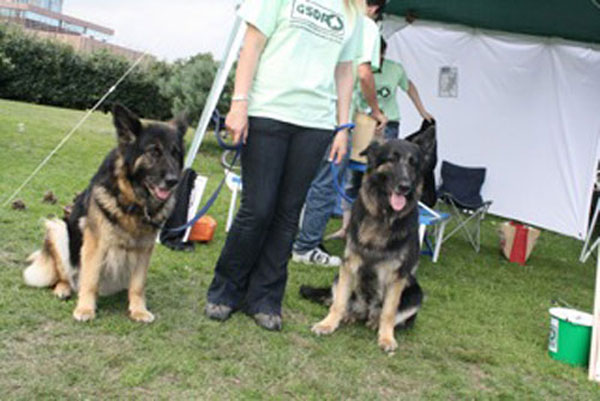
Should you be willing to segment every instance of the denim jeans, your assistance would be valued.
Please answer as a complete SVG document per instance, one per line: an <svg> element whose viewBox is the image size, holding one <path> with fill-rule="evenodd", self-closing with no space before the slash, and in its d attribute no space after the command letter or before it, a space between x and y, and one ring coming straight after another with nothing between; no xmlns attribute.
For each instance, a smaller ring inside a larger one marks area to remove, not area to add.
<svg viewBox="0 0 600 401"><path fill-rule="evenodd" d="M399 122L397 121L389 121L387 125L386 126L384 133L384 138L387 140L394 139L398 139L399 135Z"/></svg>
<svg viewBox="0 0 600 401"><path fill-rule="evenodd" d="M242 309L249 314L263 313L279 315L287 278L287 264L298 225L299 215L310 184L316 173L320 162L332 136L331 131L301 127L271 119L250 117L249 122L249 135L241 155L243 188L240 208L233 223L215 268L214 277L208 290L207 299L211 303L228 305L234 309Z"/></svg>
<svg viewBox="0 0 600 401"><path fill-rule="evenodd" d="M319 246L323 238L327 223L334 210L337 202L338 196L333 180L330 163L327 159L329 155L329 147L321 163L317 175L312 182L306 199L303 219L299 232L293 247L294 251L301 254L309 251ZM350 151L350 144L349 142L347 154L339 165L339 176L335 178L340 182L345 172L349 161Z"/></svg>

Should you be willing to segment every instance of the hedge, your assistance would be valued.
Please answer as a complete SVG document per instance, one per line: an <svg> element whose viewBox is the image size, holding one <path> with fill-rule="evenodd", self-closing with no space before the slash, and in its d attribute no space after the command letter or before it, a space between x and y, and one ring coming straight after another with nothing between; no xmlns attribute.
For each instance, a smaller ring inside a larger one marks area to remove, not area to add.
<svg viewBox="0 0 600 401"><path fill-rule="evenodd" d="M85 110L91 108L130 67L131 63L123 57L113 55L107 51L101 51L90 54L77 53L70 46L48 40L43 40L25 33L21 29L0 23L0 98ZM194 123L203 107L218 65L209 54L201 54L188 60L180 60L173 64L152 60L141 64L123 81L102 106L104 111L114 102L121 102L142 117L162 120L180 112L186 112ZM220 103L221 111L226 108L227 94ZM232 89L230 80L227 93Z"/></svg>

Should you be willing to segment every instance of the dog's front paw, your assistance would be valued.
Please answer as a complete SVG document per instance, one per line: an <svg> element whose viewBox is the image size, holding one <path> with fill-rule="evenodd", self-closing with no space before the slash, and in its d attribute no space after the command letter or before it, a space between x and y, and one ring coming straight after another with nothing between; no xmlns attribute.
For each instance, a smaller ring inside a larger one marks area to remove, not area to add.
<svg viewBox="0 0 600 401"><path fill-rule="evenodd" d="M317 335L327 335L332 333L337 329L337 325L332 324L327 322L325 320L316 324L312 327L311 331Z"/></svg>
<svg viewBox="0 0 600 401"><path fill-rule="evenodd" d="M78 321L83 322L93 320L95 317L95 311L93 308L83 307L77 307L73 313L73 317Z"/></svg>
<svg viewBox="0 0 600 401"><path fill-rule="evenodd" d="M131 310L130 313L130 318L135 321L138 322L147 323L151 323L155 320L155 316L152 313L145 309L140 309L142 310Z"/></svg>
<svg viewBox="0 0 600 401"><path fill-rule="evenodd" d="M378 341L378 344L381 349L385 352L389 353L393 352L397 349L398 345L396 341L393 337L380 337Z"/></svg>
<svg viewBox="0 0 600 401"><path fill-rule="evenodd" d="M60 299L61 300L66 300L71 297L72 293L72 291L68 283L60 282L54 287L53 291L54 295Z"/></svg>

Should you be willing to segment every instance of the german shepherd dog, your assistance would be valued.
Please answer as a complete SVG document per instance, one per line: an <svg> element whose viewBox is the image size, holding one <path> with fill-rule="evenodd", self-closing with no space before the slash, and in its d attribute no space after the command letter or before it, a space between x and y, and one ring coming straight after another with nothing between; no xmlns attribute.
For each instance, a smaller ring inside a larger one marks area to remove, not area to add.
<svg viewBox="0 0 600 401"><path fill-rule="evenodd" d="M71 213L63 219L46 220L46 232L43 248L28 257L31 264L24 272L25 284L35 287L54 287L53 294L62 299L69 298L74 290L78 292L77 306L72 314L77 321L87 321L95 318L97 296L111 294L128 289L130 318L136 321L150 323L155 317L146 309L145 290L147 272L158 230L172 212L175 202L174 193L179 180L183 164L183 136L188 126L182 117L170 123L142 124L138 117L123 106L115 105L113 109L113 122L117 132L118 146L109 153L92 179L87 189L76 197Z"/></svg>
<svg viewBox="0 0 600 401"><path fill-rule="evenodd" d="M404 140L392 140L382 144L374 141L362 154L367 156L367 168L358 197L353 206L343 264L331 290L302 287L300 292L304 297L324 303L332 302L328 315L311 329L318 335L329 334L336 330L341 322L366 321L367 326L378 330L378 343L380 348L387 352L393 352L397 347L394 332L395 327L405 328L413 325L421 305L423 293L415 277L420 252L418 233L418 203L423 190L423 176L435 158L435 127L431 126L419 135L413 136L412 142Z"/></svg>

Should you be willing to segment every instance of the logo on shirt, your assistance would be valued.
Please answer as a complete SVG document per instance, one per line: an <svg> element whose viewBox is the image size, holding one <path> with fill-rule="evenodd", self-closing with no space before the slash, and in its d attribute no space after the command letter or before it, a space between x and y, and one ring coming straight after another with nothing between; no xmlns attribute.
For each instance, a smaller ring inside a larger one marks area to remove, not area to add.
<svg viewBox="0 0 600 401"><path fill-rule="evenodd" d="M324 6L313 0L294 0L291 19L291 25L308 31L316 35L332 41L340 43L344 40L345 26L343 15Z"/></svg>
<svg viewBox="0 0 600 401"><path fill-rule="evenodd" d="M385 99L389 97L392 93L390 89L387 87L381 87L377 92L378 97L384 98Z"/></svg>

